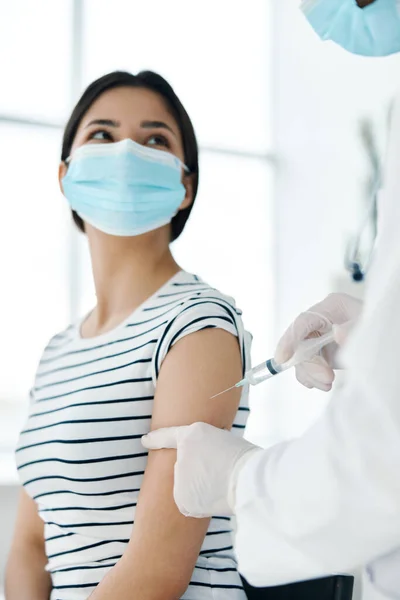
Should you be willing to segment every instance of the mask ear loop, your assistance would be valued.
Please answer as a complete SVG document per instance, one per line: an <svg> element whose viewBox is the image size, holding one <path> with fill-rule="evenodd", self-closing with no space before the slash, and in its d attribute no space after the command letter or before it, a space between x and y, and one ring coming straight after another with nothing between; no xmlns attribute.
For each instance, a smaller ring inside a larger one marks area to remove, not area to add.
<svg viewBox="0 0 400 600"><path fill-rule="evenodd" d="M183 177L185 177L191 175L191 170L183 163L181 163L182 168L184 172ZM178 208L174 216L174 217L180 212L180 208Z"/></svg>

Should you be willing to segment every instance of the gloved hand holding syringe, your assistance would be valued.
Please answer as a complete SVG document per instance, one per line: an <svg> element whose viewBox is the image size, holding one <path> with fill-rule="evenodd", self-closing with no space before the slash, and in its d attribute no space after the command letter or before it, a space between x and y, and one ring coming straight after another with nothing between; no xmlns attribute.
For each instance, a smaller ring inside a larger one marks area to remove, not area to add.
<svg viewBox="0 0 400 600"><path fill-rule="evenodd" d="M242 387L247 384L254 386L275 376L289 369L307 361L318 355L323 348L335 341L335 336L333 330L322 335L304 340L299 343L293 356L288 361L281 364L277 363L276 360L272 358L247 371L244 378L233 386L213 396L212 398L219 396L235 388Z"/></svg>

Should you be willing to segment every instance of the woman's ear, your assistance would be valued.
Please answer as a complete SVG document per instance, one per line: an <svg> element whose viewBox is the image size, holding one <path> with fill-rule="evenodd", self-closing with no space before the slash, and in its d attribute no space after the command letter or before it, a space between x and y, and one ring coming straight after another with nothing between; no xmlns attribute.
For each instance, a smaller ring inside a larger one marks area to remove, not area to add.
<svg viewBox="0 0 400 600"><path fill-rule="evenodd" d="M62 194L64 194L62 182L63 179L66 174L67 170L67 166L65 162L64 161L60 163L58 173L59 186Z"/></svg>
<svg viewBox="0 0 400 600"><path fill-rule="evenodd" d="M193 202L193 193L194 189L193 182L193 175L188 175L184 177L183 184L185 188L186 192L185 197L178 210L182 210L188 208Z"/></svg>

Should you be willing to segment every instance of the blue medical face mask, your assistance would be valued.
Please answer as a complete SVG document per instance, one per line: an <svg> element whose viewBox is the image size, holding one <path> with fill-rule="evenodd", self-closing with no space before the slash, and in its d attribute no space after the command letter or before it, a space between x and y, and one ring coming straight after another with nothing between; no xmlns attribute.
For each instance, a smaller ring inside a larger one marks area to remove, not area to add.
<svg viewBox="0 0 400 600"><path fill-rule="evenodd" d="M356 0L304 0L302 7L303 12L318 35L324 40L331 40L352 53L367 56L386 56L400 51L400 0L377 0L368 6L361 8L357 5Z"/></svg>
<svg viewBox="0 0 400 600"><path fill-rule="evenodd" d="M182 181L183 170L188 170L177 157L167 152L143 146L128 139L116 143L98 144L90 144L79 147L67 161L69 165L67 173L62 181L64 194L73 210L86 222L105 233L117 236L135 236L151 231L168 224L177 213L185 197L186 191Z"/></svg>

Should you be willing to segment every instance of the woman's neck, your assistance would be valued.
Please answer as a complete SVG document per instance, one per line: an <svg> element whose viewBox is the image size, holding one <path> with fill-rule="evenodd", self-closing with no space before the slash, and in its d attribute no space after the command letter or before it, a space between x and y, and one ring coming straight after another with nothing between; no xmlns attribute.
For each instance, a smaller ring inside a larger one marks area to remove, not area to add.
<svg viewBox="0 0 400 600"><path fill-rule="evenodd" d="M89 241L97 300L97 306L83 325L82 332L85 337L90 337L113 329L180 270L170 251L168 241L169 227L165 232L161 230L133 238L119 238L105 235L97 231L88 232Z"/></svg>

